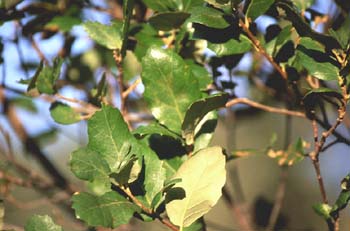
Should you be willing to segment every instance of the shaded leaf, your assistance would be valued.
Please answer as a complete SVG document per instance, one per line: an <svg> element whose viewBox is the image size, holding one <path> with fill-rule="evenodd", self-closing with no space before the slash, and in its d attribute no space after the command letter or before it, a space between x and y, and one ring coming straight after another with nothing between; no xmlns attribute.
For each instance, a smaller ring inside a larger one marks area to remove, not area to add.
<svg viewBox="0 0 350 231"><path fill-rule="evenodd" d="M246 17L251 18L252 22L253 21L258 17L266 12L274 2L274 0L251 0L246 12Z"/></svg>
<svg viewBox="0 0 350 231"><path fill-rule="evenodd" d="M117 193L113 191L108 192L101 196L97 196L87 193L79 193L74 195L72 199L73 203L72 207L75 211L76 217L86 222L90 226L101 226L111 228L115 228L123 224L127 224L135 212L139 212L140 208L133 204L123 197Z"/></svg>
<svg viewBox="0 0 350 231"><path fill-rule="evenodd" d="M332 35L337 40L343 49L346 49L350 41L350 19L348 16L343 23L340 28L339 28L335 31L332 29L329 30L331 36Z"/></svg>
<svg viewBox="0 0 350 231"><path fill-rule="evenodd" d="M221 94L218 94L209 96L205 98L198 100L191 104L187 111L186 112L184 120L182 124L182 135L184 139L185 137L186 143L187 145L191 145L194 141L195 129L204 116L211 111L218 109L225 106L226 102L228 101L229 95L225 93Z"/></svg>
<svg viewBox="0 0 350 231"><path fill-rule="evenodd" d="M217 111L212 111L205 115L204 117L197 126L195 130L195 135L194 148L193 152L195 152L201 149L208 147L212 140L217 123L218 115Z"/></svg>
<svg viewBox="0 0 350 231"><path fill-rule="evenodd" d="M201 93L199 89L197 79L193 78L191 72L186 65L182 58L172 51L156 47L151 47L142 61L142 78L145 88L144 97L150 108L155 118L161 123L176 133L180 133L181 129L181 124L184 118L186 110L190 104L201 97Z"/></svg>
<svg viewBox="0 0 350 231"><path fill-rule="evenodd" d="M338 75L339 69L333 63L334 63L328 55L324 51L323 46L316 41L310 38L302 37L296 50L296 58L297 62L301 65L308 71L310 75L322 80L338 80Z"/></svg>
<svg viewBox="0 0 350 231"><path fill-rule="evenodd" d="M175 28L179 28L186 20L190 15L189 13L183 12L164 12L156 14L155 15L150 18L149 17L149 22L155 29L160 30L167 31L171 30Z"/></svg>
<svg viewBox="0 0 350 231"><path fill-rule="evenodd" d="M195 63L192 59L186 59L185 61L187 65L191 71L194 77L197 78L199 86L200 89L203 90L207 89L207 86L213 82L212 76L211 75L207 70L206 68L200 65Z"/></svg>
<svg viewBox="0 0 350 231"><path fill-rule="evenodd" d="M340 46L336 39L328 35L322 34L317 32L313 30L312 29L309 24L305 22L304 18L301 17L301 15L298 10L292 3L293 2L289 2L278 1L277 6L285 12L287 20L291 21L293 25L293 26L297 31L300 36L304 37L308 37L319 42L325 46L327 51L329 51L335 48L339 48Z"/></svg>
<svg viewBox="0 0 350 231"><path fill-rule="evenodd" d="M56 122L62 124L70 124L78 122L81 120L80 114L76 112L73 108L66 104L57 101L53 103L52 103L50 107L50 112L51 116L55 121Z"/></svg>
<svg viewBox="0 0 350 231"><path fill-rule="evenodd" d="M332 208L331 212L332 216L338 216L339 211L345 208L348 204L350 200L350 174L349 174L342 180L341 184L341 188L342 190L336 201L334 206Z"/></svg>
<svg viewBox="0 0 350 231"><path fill-rule="evenodd" d="M190 10L191 15L189 19L187 20L190 22L198 23L204 25L208 27L214 28L221 29L225 28L229 26L229 23L225 20L223 16L224 14L220 11L213 8L208 7L204 6L197 6L199 7L195 7Z"/></svg>
<svg viewBox="0 0 350 231"><path fill-rule="evenodd" d="M54 223L52 219L52 218L47 215L33 215L28 221L25 226L25 231L63 231L63 229L59 226Z"/></svg>
<svg viewBox="0 0 350 231"><path fill-rule="evenodd" d="M121 23L117 22L115 22L110 25L105 25L98 22L93 22L89 21L82 24L84 28L92 39L101 45L109 49L121 49L122 45L122 27Z"/></svg>
<svg viewBox="0 0 350 231"><path fill-rule="evenodd" d="M247 52L252 48L250 40L245 36L244 35L240 35L240 39L239 40L233 39L231 39L224 43L214 43L208 42L208 48L215 52L217 56L221 57L222 56L226 55L241 54Z"/></svg>
<svg viewBox="0 0 350 231"><path fill-rule="evenodd" d="M209 211L217 202L221 195L221 189L225 182L226 177L225 164L225 157L222 153L222 149L218 147L210 147L199 151L183 163L173 178L180 178L182 181L176 184L166 195L168 203L166 205L166 210L171 222L177 225L181 228L190 226L194 222ZM175 195L171 195L171 193L175 188L185 190L185 197L182 199L175 199L171 196L181 196L181 193L175 192Z"/></svg>
<svg viewBox="0 0 350 231"><path fill-rule="evenodd" d="M153 122L145 126L140 126L133 131L133 133L136 137L140 137L140 138L145 136L154 134L158 134L162 136L168 136L178 140L182 139L181 138L181 137L160 124L156 122Z"/></svg>
<svg viewBox="0 0 350 231"><path fill-rule="evenodd" d="M142 24L142 26L141 27L137 27L133 28L138 32L134 35L137 40L137 41L134 53L140 62L145 55L150 46L156 46L161 47L163 46L163 42L159 36L157 31L149 24Z"/></svg>

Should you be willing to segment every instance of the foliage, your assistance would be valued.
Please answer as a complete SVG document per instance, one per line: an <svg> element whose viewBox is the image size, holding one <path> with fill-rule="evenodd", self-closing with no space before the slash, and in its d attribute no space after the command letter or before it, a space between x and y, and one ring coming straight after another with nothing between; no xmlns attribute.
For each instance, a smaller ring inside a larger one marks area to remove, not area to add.
<svg viewBox="0 0 350 231"><path fill-rule="evenodd" d="M320 154L337 143L350 144L349 138L335 130L346 117L346 108L349 100L350 46L349 8L344 1L335 1L342 11L334 15L325 15L312 8L314 1L264 0L132 0L116 1L106 9L90 1L35 1L26 4L22 1L0 0L0 24L16 22L16 36L12 42L17 45L22 66L28 77L16 80L27 89L23 92L8 86L5 73L0 90L0 97L5 115L27 151L37 158L52 179L51 183L41 184L24 167L20 168L9 154L4 156L30 183L25 184L11 176L12 172L1 168L1 176L5 185L13 183L22 186L30 186L42 191L50 187L72 194L72 206L76 217L91 227L117 228L134 218L144 222L158 220L174 231L205 229L205 216L223 195L230 202L225 184L227 163L252 154L263 153L275 159L283 171L307 158L313 162L323 201L313 207L324 219L332 231L339 226L340 211L346 208L350 199L349 174L343 179L340 194L334 204L328 201L320 170ZM211 144L219 114L230 114L230 110L241 110L233 105L241 103L270 112L284 114L288 121L292 116L301 117L311 123L315 148L302 138L289 138L290 127L286 127L285 144L282 148L273 140L263 149L255 149L254 145L245 150L234 150L230 156L223 148ZM41 150L39 142L28 133L12 108L16 107L35 113L39 111L35 103L37 98L48 100L51 118L57 123L66 125L87 122L88 143L71 153L69 164L72 173L87 184L86 188L73 188ZM245 76L251 92L260 91L262 101L268 99L278 101L287 108L267 106L255 99L249 100L238 96L236 76ZM25 230L62 230L50 217L34 215L27 223ZM60 50L52 60L39 43L59 35L64 41ZM74 31L77 27L84 30L94 45L82 53L73 52L79 42ZM28 63L21 52L19 41L27 38L41 62ZM108 15L108 22L86 20L86 10L91 8ZM275 22L262 31L256 27L263 15L273 18ZM2 71L6 72L4 60L4 46L0 44ZM81 92L82 100L64 95L68 92ZM243 71L238 66L244 62L244 56L252 64ZM276 198L275 212L279 212L281 201ZM268 228L274 229L276 222L272 216ZM242 230L257 227L243 224ZM324 31L317 29L318 23L323 23ZM337 118L333 121L327 117L329 113ZM331 135L336 138L335 142L328 142ZM227 76L222 75L223 68L229 72ZM145 91L139 91L138 85L142 85Z"/></svg>

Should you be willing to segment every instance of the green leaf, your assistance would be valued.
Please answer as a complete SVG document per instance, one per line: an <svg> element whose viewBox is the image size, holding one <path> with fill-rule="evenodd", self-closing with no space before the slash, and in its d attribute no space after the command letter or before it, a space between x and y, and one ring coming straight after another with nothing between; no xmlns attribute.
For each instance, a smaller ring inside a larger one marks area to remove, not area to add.
<svg viewBox="0 0 350 231"><path fill-rule="evenodd" d="M204 25L208 27L222 29L228 27L230 24L225 20L223 16L224 14L220 11L213 8L211 8L204 6L197 6L199 7L195 7L190 10L191 15L189 19L188 20L189 22L198 23Z"/></svg>
<svg viewBox="0 0 350 231"><path fill-rule="evenodd" d="M229 95L225 93L221 94L218 94L209 96L205 98L198 100L191 104L186 113L185 116L184 120L182 124L182 134L183 138L185 138L187 146L188 145L190 145L194 143L195 128L196 128L199 123L204 117L205 115L211 111L224 107L229 98Z"/></svg>
<svg viewBox="0 0 350 231"><path fill-rule="evenodd" d="M209 84L211 84L213 81L211 74L208 72L206 68L200 65L195 63L194 60L190 59L186 59L185 61L187 65L191 71L194 77L197 78L200 90L206 90Z"/></svg>
<svg viewBox="0 0 350 231"><path fill-rule="evenodd" d="M267 53L272 56L276 56L281 47L290 40L291 34L293 30L293 29L292 25L286 25L282 30L274 39L270 41L265 45Z"/></svg>
<svg viewBox="0 0 350 231"><path fill-rule="evenodd" d="M77 177L83 180L92 181L98 177L104 177L108 178L111 171L107 162L102 158L100 154L88 148L80 148L72 153L69 163L72 171Z"/></svg>
<svg viewBox="0 0 350 231"><path fill-rule="evenodd" d="M349 174L342 180L341 185L342 190L336 201L334 206L332 208L331 212L332 216L334 214L338 215L339 211L345 208L348 204L350 200L350 174Z"/></svg>
<svg viewBox="0 0 350 231"><path fill-rule="evenodd" d="M286 17L286 19L292 22L293 26L301 37L308 37L313 39L324 45L326 48L326 50L331 50L335 48L339 48L341 46L340 45L337 40L330 36L325 34L319 33L313 30L310 26L304 19L301 15L298 9L294 6L292 2L290 2L278 1L277 3L278 9L282 9L285 13Z"/></svg>
<svg viewBox="0 0 350 231"><path fill-rule="evenodd" d="M116 49L121 49L123 36L122 35L122 26L120 22L114 22L110 25L105 25L98 22L93 22L89 21L82 24L85 30L89 35L92 39L101 45L109 49L115 50Z"/></svg>
<svg viewBox="0 0 350 231"><path fill-rule="evenodd" d="M333 80L338 80L338 74L339 70L336 66L331 63L332 61L330 57L325 53L324 48L321 44L314 40L310 38L302 37L297 47L296 54L296 61L306 69L309 73L311 75L319 79L328 81Z"/></svg>
<svg viewBox="0 0 350 231"><path fill-rule="evenodd" d="M135 139L129 131L128 127L118 109L115 109L109 106L103 105L101 111L96 112L88 121L88 133L89 139L88 148L97 152L107 161L112 172L117 171L124 158L123 154L121 151L123 144L127 142L131 142Z"/></svg>
<svg viewBox="0 0 350 231"><path fill-rule="evenodd" d="M122 58L124 58L126 54L126 52L128 41L129 30L131 17L132 17L134 5L135 0L124 0L123 3L123 17L122 36L123 40L122 38L121 54Z"/></svg>
<svg viewBox="0 0 350 231"><path fill-rule="evenodd" d="M252 22L253 21L261 15L263 15L270 7L275 1L276 0L251 0L246 13L246 17L251 18Z"/></svg>
<svg viewBox="0 0 350 231"><path fill-rule="evenodd" d="M346 49L350 41L350 19L348 16L343 23L340 28L339 28L335 31L332 29L329 30L331 36L333 36L339 43L343 49Z"/></svg>
<svg viewBox="0 0 350 231"><path fill-rule="evenodd" d="M294 3L298 8L299 9L303 11L304 11L308 8L314 4L315 0L295 0L293 1Z"/></svg>
<svg viewBox="0 0 350 231"><path fill-rule="evenodd" d="M41 61L37 70L34 76L31 80L28 86L27 91L29 92L36 89L41 93L52 94L56 92L54 85L56 80L59 78L60 74L61 67L63 62L63 59L59 58L55 58L53 62L53 66L52 67L48 66L44 66L43 61Z"/></svg>
<svg viewBox="0 0 350 231"><path fill-rule="evenodd" d="M146 5L148 7L155 11L161 12L168 11L182 10L183 7L182 2L181 0L143 0L143 1Z"/></svg>
<svg viewBox="0 0 350 231"><path fill-rule="evenodd" d="M136 38L137 42L134 53L140 62L144 56L145 56L148 49L152 46L156 46L161 47L164 45L162 39L158 36L158 32L149 24L142 24L141 26L132 28L135 30L140 30L133 36Z"/></svg>
<svg viewBox="0 0 350 231"><path fill-rule="evenodd" d="M61 227L57 225L53 222L52 218L47 215L33 215L28 221L25 226L25 231L63 231L62 227Z"/></svg>
<svg viewBox="0 0 350 231"><path fill-rule="evenodd" d="M332 208L330 205L322 203L317 203L319 204L313 205L313 207L314 211L319 215L323 217L323 218L327 220L332 218L331 217L330 213Z"/></svg>
<svg viewBox="0 0 350 231"><path fill-rule="evenodd" d="M140 208L133 204L123 197L117 193L113 191L108 192L101 196L97 196L86 193L79 193L74 195L72 199L73 203L72 207L75 211L76 217L86 222L90 226L101 226L111 228L115 228L123 224L127 224L135 212L140 212Z"/></svg>
<svg viewBox="0 0 350 231"><path fill-rule="evenodd" d="M165 127L160 124L156 122L153 122L145 126L140 126L133 131L133 134L137 137L141 138L147 136L147 135L158 134L162 136L168 136L173 138L177 140L181 140L181 137L175 133L174 133Z"/></svg>
<svg viewBox="0 0 350 231"><path fill-rule="evenodd" d="M193 78L191 71L187 67L182 58L172 51L163 49L158 47L151 47L142 61L142 78L145 88L144 97L150 108L155 118L161 123L176 133L180 133L181 129L181 124L184 118L186 110L190 104L201 97L201 93L199 89L197 79Z"/></svg>
<svg viewBox="0 0 350 231"><path fill-rule="evenodd" d="M180 178L182 181L176 184L166 195L168 202L166 205L166 211L172 223L179 226L181 228L189 226L199 218L208 212L217 202L221 195L221 189L226 181L225 157L222 153L222 149L219 147L210 147L199 151L183 163L173 178ZM184 190L186 196L182 199L174 199L170 197L174 196L181 197L180 189Z"/></svg>
<svg viewBox="0 0 350 231"><path fill-rule="evenodd" d="M190 15L189 13L183 12L164 12L156 14L155 15L150 18L149 17L149 22L155 29L160 30L167 31L171 30L175 28L179 28L186 20Z"/></svg>
<svg viewBox="0 0 350 231"><path fill-rule="evenodd" d="M157 194L158 193L162 190L164 182L166 178L166 170L164 166L164 161L161 161L155 153L147 147L144 147L144 155L145 175L145 179L144 183L145 191L146 191L145 198L150 206L152 203ZM156 203L152 206L154 206L158 203Z"/></svg>
<svg viewBox="0 0 350 231"><path fill-rule="evenodd" d="M32 98L24 97L17 97L15 98L10 100L11 104L15 105L16 106L24 109L31 112L35 112L34 113L38 111L36 106Z"/></svg>
<svg viewBox="0 0 350 231"><path fill-rule="evenodd" d="M205 115L204 117L197 126L195 130L194 152L195 152L201 149L208 147L212 140L217 123L218 115L217 111L212 111Z"/></svg>
<svg viewBox="0 0 350 231"><path fill-rule="evenodd" d="M241 34L239 40L233 39L231 39L224 43L214 43L208 42L208 48L215 52L217 56L221 57L222 56L226 55L241 54L247 52L252 48L250 40L245 36Z"/></svg>
<svg viewBox="0 0 350 231"><path fill-rule="evenodd" d="M81 24L81 20L79 18L71 16L66 15L64 16L55 16L51 21L46 24L44 28L50 30L59 30L63 32L69 32L72 28L73 26Z"/></svg>
<svg viewBox="0 0 350 231"><path fill-rule="evenodd" d="M50 107L50 112L51 116L55 121L56 122L62 124L70 124L78 122L81 120L80 114L78 113L72 108L68 105L57 101L53 103L52 103Z"/></svg>

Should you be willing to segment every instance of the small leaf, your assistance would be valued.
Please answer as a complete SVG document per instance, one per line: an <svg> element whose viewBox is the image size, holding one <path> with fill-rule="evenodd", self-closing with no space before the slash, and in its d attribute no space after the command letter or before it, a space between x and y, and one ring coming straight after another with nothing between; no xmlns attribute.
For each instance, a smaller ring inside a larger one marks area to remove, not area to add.
<svg viewBox="0 0 350 231"><path fill-rule="evenodd" d="M328 81L333 80L338 80L338 75L339 69L332 63L334 63L329 56L325 53L324 49L321 44L314 40L310 38L302 37L297 47L296 54L296 59L309 73L311 75L319 79Z"/></svg>
<svg viewBox="0 0 350 231"><path fill-rule="evenodd" d="M101 45L109 49L115 50L116 49L121 49L122 45L122 30L121 32L122 27L121 23L115 22L110 25L105 25L98 22L93 22L89 21L82 24L84 28L92 39Z"/></svg>
<svg viewBox="0 0 350 231"><path fill-rule="evenodd" d="M263 15L270 7L274 2L274 0L251 0L246 13L246 17L251 18L252 22L253 21L261 15Z"/></svg>
<svg viewBox="0 0 350 231"><path fill-rule="evenodd" d="M317 203L319 204L313 205L313 207L314 211L319 215L323 217L323 218L327 220L332 218L331 217L330 213L332 208L330 205L321 203Z"/></svg>
<svg viewBox="0 0 350 231"><path fill-rule="evenodd" d="M137 137L141 138L145 136L154 134L158 134L162 136L168 136L173 138L177 140L181 140L181 137L175 133L174 133L165 127L160 124L156 122L154 122L144 126L140 126L133 131L133 134Z"/></svg>
<svg viewBox="0 0 350 231"><path fill-rule="evenodd" d="M218 109L225 106L226 102L228 101L229 95L225 93L222 94L212 95L205 98L199 100L191 104L186 113L185 116L184 120L182 124L182 134L183 138L185 138L187 146L193 144L194 140L195 130L196 127L206 114L210 112L211 111Z"/></svg>
<svg viewBox="0 0 350 231"><path fill-rule="evenodd" d="M335 31L332 29L329 30L331 36L332 35L337 40L343 49L346 49L350 41L350 18L348 17L347 16L345 20L343 23L340 28L339 28Z"/></svg>
<svg viewBox="0 0 350 231"><path fill-rule="evenodd" d="M222 149L218 147L211 147L199 151L183 163L173 178L180 178L182 181L176 184L167 194L168 202L166 205L166 211L172 223L181 227L180 228L191 226L190 225L194 222L208 212L217 202L221 195L221 189L225 182L226 177L225 164L225 157L222 153ZM174 199L176 196L180 198L186 196L181 199ZM183 195L181 190L184 190L185 195ZM169 203L169 196L171 200Z"/></svg>
<svg viewBox="0 0 350 231"><path fill-rule="evenodd" d="M155 15L150 18L149 17L149 22L155 29L160 30L167 31L171 30L175 28L179 28L186 20L190 15L189 13L181 12L164 12L156 14Z"/></svg>
<svg viewBox="0 0 350 231"><path fill-rule="evenodd" d="M47 215L33 215L28 221L25 226L25 231L63 231L63 229L59 226L54 223L52 219L52 218Z"/></svg>
<svg viewBox="0 0 350 231"><path fill-rule="evenodd" d="M208 7L204 6L197 6L199 7L195 7L190 10L191 15L189 19L187 20L190 22L198 23L212 28L222 29L228 27L230 24L225 20L223 16L224 14L220 11L213 8Z"/></svg>
<svg viewBox="0 0 350 231"><path fill-rule="evenodd" d="M142 61L142 78L145 88L144 97L150 108L154 116L160 123L164 125L172 131L177 133L181 133L181 124L184 118L186 110L190 104L201 97L201 93L199 88L197 79L193 78L191 71L187 67L182 58L172 51L156 47L151 47Z"/></svg>
<svg viewBox="0 0 350 231"><path fill-rule="evenodd" d="M127 224L135 212L140 212L140 208L133 204L123 197L117 193L113 191L108 192L101 196L95 196L88 193L79 193L74 195L72 199L73 203L72 207L75 211L76 217L86 222L90 226L101 226L109 228L115 228L123 224Z"/></svg>
<svg viewBox="0 0 350 231"><path fill-rule="evenodd" d="M26 97L17 97L15 98L10 100L11 103L16 106L24 109L31 112L37 112L37 108L34 102L33 103L33 99Z"/></svg>
<svg viewBox="0 0 350 231"><path fill-rule="evenodd" d="M231 39L224 43L214 43L208 42L208 48L215 52L217 56L221 57L222 56L228 55L241 54L247 52L252 48L250 40L245 36L244 35L240 35L240 39L239 40L233 39Z"/></svg>
<svg viewBox="0 0 350 231"><path fill-rule="evenodd" d="M350 174L349 174L342 180L341 185L342 190L336 201L334 207L333 205L331 213L334 217L334 215L338 216L339 211L345 208L348 204L350 200Z"/></svg>
<svg viewBox="0 0 350 231"><path fill-rule="evenodd" d="M194 148L193 152L195 152L201 149L205 148L209 146L214 135L214 132L217 125L218 114L217 111L212 111L205 115L204 117L195 128L195 135Z"/></svg>
<svg viewBox="0 0 350 231"><path fill-rule="evenodd" d="M68 105L57 101L53 103L52 103L50 107L50 112L51 116L55 121L56 122L62 124L70 124L78 122L81 120L80 114L75 111Z"/></svg>

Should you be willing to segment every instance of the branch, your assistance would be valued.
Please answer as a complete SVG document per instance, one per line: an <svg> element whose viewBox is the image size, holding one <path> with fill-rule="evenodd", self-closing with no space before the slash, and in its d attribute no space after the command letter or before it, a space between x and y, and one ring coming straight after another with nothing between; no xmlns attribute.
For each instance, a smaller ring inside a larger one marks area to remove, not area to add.
<svg viewBox="0 0 350 231"><path fill-rule="evenodd" d="M230 107L236 104L245 104L250 106L256 108L269 112L286 115L294 116L304 118L306 118L306 115L304 113L297 111L288 110L283 108L278 108L265 105L264 105L248 99L246 98L236 98L231 100L226 103L225 107Z"/></svg>
<svg viewBox="0 0 350 231"><path fill-rule="evenodd" d="M287 74L273 59L269 54L267 54L266 50L261 46L260 41L256 38L242 19L240 19L239 22L239 24L241 27L253 44L256 50L264 56L272 65L279 73L283 78L283 79L287 80L288 78Z"/></svg>

